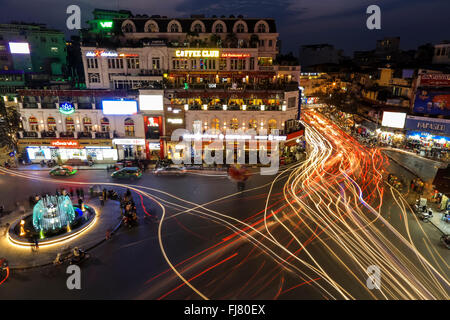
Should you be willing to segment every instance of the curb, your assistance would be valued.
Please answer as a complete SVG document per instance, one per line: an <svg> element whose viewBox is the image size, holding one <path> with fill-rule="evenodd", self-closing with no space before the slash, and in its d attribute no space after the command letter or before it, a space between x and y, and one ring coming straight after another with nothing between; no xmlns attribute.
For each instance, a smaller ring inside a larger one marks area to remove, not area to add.
<svg viewBox="0 0 450 320"><path fill-rule="evenodd" d="M10 265L9 269L12 271L20 271L27 270L44 267L47 266L53 266L53 262L54 261L43 264L30 266L25 266L11 267ZM102 240L85 250L87 252L95 248L100 245L106 241L106 239L102 239ZM120 220L120 221L113 229L111 233L111 236L116 233L122 224L122 220ZM67 258L63 260L63 263L67 261L68 260Z"/></svg>
<svg viewBox="0 0 450 320"><path fill-rule="evenodd" d="M387 157L409 172L415 176L416 177L421 178L416 175L418 174L416 174L408 168L399 162L399 161L392 158L386 153L383 152ZM445 232L440 229L433 221L429 220L427 221L432 224L440 233L445 234ZM417 215L414 211L413 214Z"/></svg>

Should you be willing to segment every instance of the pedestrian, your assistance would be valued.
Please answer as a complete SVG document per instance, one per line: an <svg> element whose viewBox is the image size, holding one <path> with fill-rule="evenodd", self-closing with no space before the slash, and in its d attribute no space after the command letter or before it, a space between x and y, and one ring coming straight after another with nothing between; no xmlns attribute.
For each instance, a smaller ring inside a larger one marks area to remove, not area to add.
<svg viewBox="0 0 450 320"><path fill-rule="evenodd" d="M106 188L103 188L102 195L103 193L103 199L106 200L107 200L107 192Z"/></svg>
<svg viewBox="0 0 450 320"><path fill-rule="evenodd" d="M39 251L39 243L37 235L35 236L34 237L34 252L38 253Z"/></svg>
<svg viewBox="0 0 450 320"><path fill-rule="evenodd" d="M109 227L106 231L106 235L105 238L106 240L110 240L111 238L111 230Z"/></svg>
<svg viewBox="0 0 450 320"><path fill-rule="evenodd" d="M83 202L82 198L78 198L78 204L80 208L81 209Z"/></svg>
<svg viewBox="0 0 450 320"><path fill-rule="evenodd" d="M103 195L100 195L99 198L101 206L104 207L105 202L104 199Z"/></svg>
<svg viewBox="0 0 450 320"><path fill-rule="evenodd" d="M76 188L76 193L78 198L80 198L80 189L78 188Z"/></svg>

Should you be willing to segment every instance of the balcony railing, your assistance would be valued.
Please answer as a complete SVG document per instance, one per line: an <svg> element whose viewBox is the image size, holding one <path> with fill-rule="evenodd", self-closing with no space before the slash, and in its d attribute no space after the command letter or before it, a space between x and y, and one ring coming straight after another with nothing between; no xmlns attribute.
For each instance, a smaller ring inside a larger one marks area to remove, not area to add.
<svg viewBox="0 0 450 320"><path fill-rule="evenodd" d="M243 106L239 105L227 105L226 110L224 110L224 108L222 104L217 104L215 105L207 105L207 110L209 111L235 111L240 110L242 111L282 111L282 106L280 105L264 105L264 110L261 109L261 105L246 105L246 106L245 110L244 110ZM203 105L196 104L192 104L191 106L190 104L188 110L205 110Z"/></svg>
<svg viewBox="0 0 450 320"><path fill-rule="evenodd" d="M75 137L75 133L72 131L67 131L65 132L60 132L60 136L61 138L72 137L72 138Z"/></svg>
<svg viewBox="0 0 450 320"><path fill-rule="evenodd" d="M23 131L23 138L38 138L39 135L38 132L32 131Z"/></svg>
<svg viewBox="0 0 450 320"><path fill-rule="evenodd" d="M55 131L42 131L41 133L41 137L44 138L55 137L57 136Z"/></svg>
<svg viewBox="0 0 450 320"><path fill-rule="evenodd" d="M80 138L86 138L91 139L92 137L92 132L79 132L77 134L79 139Z"/></svg>
<svg viewBox="0 0 450 320"><path fill-rule="evenodd" d="M110 139L110 132L95 132L95 138L98 139Z"/></svg>

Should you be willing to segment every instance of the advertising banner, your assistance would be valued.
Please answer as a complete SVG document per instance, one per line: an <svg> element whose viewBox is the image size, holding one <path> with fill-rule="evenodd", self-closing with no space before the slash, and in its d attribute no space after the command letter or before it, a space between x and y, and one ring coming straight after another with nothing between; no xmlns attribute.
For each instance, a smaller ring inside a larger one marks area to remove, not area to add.
<svg viewBox="0 0 450 320"><path fill-rule="evenodd" d="M414 112L419 113L438 115L450 115L450 91L431 91L427 90L419 89L416 94L413 110Z"/></svg>
<svg viewBox="0 0 450 320"><path fill-rule="evenodd" d="M450 87L450 74L422 74L424 75L420 75L420 79L419 86L422 87Z"/></svg>
<svg viewBox="0 0 450 320"><path fill-rule="evenodd" d="M411 116L407 116L406 121L405 127L407 130L411 130L429 132L450 135L450 120L442 119L431 118Z"/></svg>

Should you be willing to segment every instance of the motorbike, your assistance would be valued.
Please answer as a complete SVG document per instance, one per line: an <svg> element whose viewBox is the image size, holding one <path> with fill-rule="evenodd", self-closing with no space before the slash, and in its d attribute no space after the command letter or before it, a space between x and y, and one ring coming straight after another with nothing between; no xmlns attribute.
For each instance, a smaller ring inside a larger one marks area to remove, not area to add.
<svg viewBox="0 0 450 320"><path fill-rule="evenodd" d="M123 221L124 225L129 227L130 228L137 225L137 217L134 213L133 215L126 215L123 217Z"/></svg>
<svg viewBox="0 0 450 320"><path fill-rule="evenodd" d="M440 239L441 243L443 243L446 248L449 249L450 249L450 235L442 235Z"/></svg>
<svg viewBox="0 0 450 320"><path fill-rule="evenodd" d="M71 265L78 265L80 264L89 258L90 256L89 254L82 250L79 250L79 254L78 256L74 256L70 258L69 263Z"/></svg>

